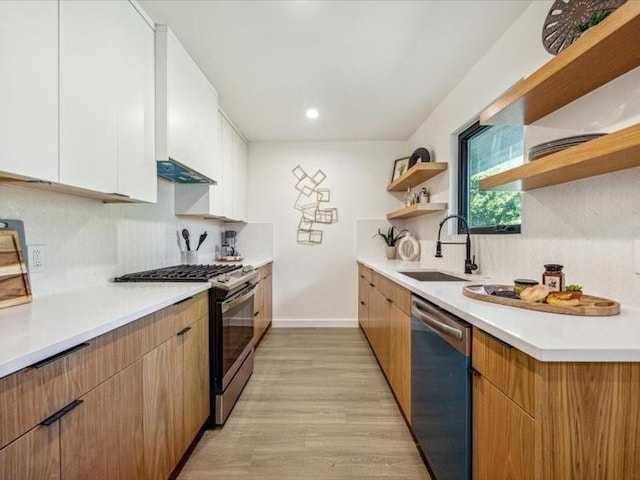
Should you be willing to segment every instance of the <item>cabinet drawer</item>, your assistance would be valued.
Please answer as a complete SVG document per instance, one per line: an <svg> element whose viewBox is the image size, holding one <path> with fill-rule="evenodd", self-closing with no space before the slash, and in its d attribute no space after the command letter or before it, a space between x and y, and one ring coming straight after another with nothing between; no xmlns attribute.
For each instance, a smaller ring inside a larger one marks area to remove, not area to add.
<svg viewBox="0 0 640 480"><path fill-rule="evenodd" d="M472 361L473 367L480 372L483 376L528 413L535 417L535 381L537 362L531 357L474 327L473 332Z"/></svg>
<svg viewBox="0 0 640 480"><path fill-rule="evenodd" d="M371 273L372 273L370 269L361 264L358 264L358 276L363 279L367 282L371 282Z"/></svg>
<svg viewBox="0 0 640 480"><path fill-rule="evenodd" d="M0 448L32 428L119 370L114 341L115 331L109 333L42 361L4 378L0 379Z"/></svg>
<svg viewBox="0 0 640 480"><path fill-rule="evenodd" d="M269 264L262 267L258 270L258 277L257 281L260 281L272 274L272 264Z"/></svg>
<svg viewBox="0 0 640 480"><path fill-rule="evenodd" d="M397 285L392 283L391 294L391 298L394 304L403 312L407 315L411 317L411 293L406 289Z"/></svg>

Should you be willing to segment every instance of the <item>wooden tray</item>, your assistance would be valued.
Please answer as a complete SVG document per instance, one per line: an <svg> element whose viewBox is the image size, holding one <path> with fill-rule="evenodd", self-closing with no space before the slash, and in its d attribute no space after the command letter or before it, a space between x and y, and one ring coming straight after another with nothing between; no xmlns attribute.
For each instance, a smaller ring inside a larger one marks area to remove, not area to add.
<svg viewBox="0 0 640 480"><path fill-rule="evenodd" d="M484 289L484 285L471 285L463 288L463 294L468 297L481 301L549 313L586 316L610 316L620 314L620 303L609 299L583 294L580 300L580 305L575 307L566 307L556 306L545 303L530 303L522 300L496 296L488 294ZM513 286L496 285L496 287L513 290Z"/></svg>
<svg viewBox="0 0 640 480"><path fill-rule="evenodd" d="M20 239L18 232L11 230L2 229L0 232L0 308L8 307L31 302L32 299L28 275L24 259L25 252L22 251Z"/></svg>

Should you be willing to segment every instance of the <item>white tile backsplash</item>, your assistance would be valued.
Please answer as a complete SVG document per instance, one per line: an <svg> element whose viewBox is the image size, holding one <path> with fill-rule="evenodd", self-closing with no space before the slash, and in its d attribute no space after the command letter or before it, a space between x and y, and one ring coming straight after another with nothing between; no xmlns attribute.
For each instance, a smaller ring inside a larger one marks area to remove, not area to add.
<svg viewBox="0 0 640 480"><path fill-rule="evenodd" d="M23 220L28 244L46 245L46 263L44 271L33 273L30 278L34 297L103 283L116 276L133 271L156 268L180 263L181 257L176 231L186 227L191 231L192 243L196 244L200 234L206 230L209 235L200 250L201 262L212 259L215 245L220 243L221 226L218 221L174 216L174 185L163 180L158 181L158 204L104 204L95 200L19 187L0 185L0 217Z"/></svg>

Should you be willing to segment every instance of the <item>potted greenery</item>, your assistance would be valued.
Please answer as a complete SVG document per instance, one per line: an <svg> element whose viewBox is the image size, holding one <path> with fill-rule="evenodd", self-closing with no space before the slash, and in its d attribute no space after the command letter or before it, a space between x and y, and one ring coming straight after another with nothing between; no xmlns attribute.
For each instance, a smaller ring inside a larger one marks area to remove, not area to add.
<svg viewBox="0 0 640 480"><path fill-rule="evenodd" d="M382 233L379 228L377 234L374 235L374 238L379 235L381 237L385 240L386 248L386 255L388 259L395 259L396 253L396 245L399 240L404 237L406 233L408 233L407 229L402 230L395 234L395 227L391 226L388 230L386 234Z"/></svg>

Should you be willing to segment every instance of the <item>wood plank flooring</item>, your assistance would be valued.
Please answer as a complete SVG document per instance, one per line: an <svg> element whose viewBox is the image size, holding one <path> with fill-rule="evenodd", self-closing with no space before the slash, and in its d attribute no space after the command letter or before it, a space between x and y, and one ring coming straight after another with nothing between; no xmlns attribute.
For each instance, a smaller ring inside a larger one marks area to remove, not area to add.
<svg viewBox="0 0 640 480"><path fill-rule="evenodd" d="M358 329L271 329L257 349L255 371L223 429L206 431L178 478L182 480L256 480L392 479L399 480L428 480L429 476L411 436L362 332Z"/></svg>

